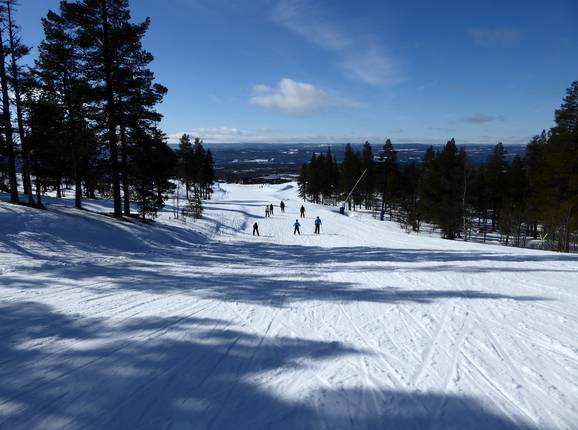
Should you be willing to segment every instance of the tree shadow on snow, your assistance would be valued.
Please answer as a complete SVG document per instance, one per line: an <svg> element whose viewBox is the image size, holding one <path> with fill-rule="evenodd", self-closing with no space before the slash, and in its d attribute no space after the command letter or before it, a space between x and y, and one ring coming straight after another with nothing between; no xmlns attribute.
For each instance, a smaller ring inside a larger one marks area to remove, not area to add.
<svg viewBox="0 0 578 430"><path fill-rule="evenodd" d="M360 301L383 303L417 302L424 303L447 299L504 299L521 301L548 300L544 297L516 295L491 291L463 290L442 285L416 284L401 288L393 285L389 272L392 268L410 272L458 271L463 273L500 272L578 272L578 264L576 269L546 265L529 268L519 264L528 261L541 263L578 261L578 256L546 253L512 254L495 252L404 249L368 246L327 248L316 246L276 244L259 242L228 242L210 241L200 234L182 227L121 223L92 214L67 212L52 211L42 218L43 228L41 234L26 234L26 228L0 238L0 249L30 259L35 267L13 265L12 271L1 275L2 286L10 288L55 288L78 287L78 280L83 281L82 287L103 294L121 290L143 291L154 294L184 294L206 298L283 306L292 302L317 300L333 302ZM366 281L355 282L361 272L379 274L368 287ZM333 272L341 272L347 276L341 279L327 279ZM38 222L32 217L21 223Z"/></svg>
<svg viewBox="0 0 578 430"><path fill-rule="evenodd" d="M31 277L23 276L19 273L7 273L2 276L3 287L16 289L39 288L73 289L77 288L79 280L83 280L82 289L93 293L102 295L124 291L137 291L152 294L175 294L231 302L239 302L284 307L296 302L315 301L342 303L356 302L389 303L420 303L425 304L448 299L485 300L545 301L550 299L540 296L520 295L472 290L461 290L438 287L430 289L418 288L402 288L385 285L369 287L346 281L328 281L313 273L294 274L289 271L257 273L245 273L241 270L234 270L224 273L207 273L206 266L175 268L172 262L164 264L158 261L150 262L129 261L112 264L95 262L61 267L54 269L46 268L44 277Z"/></svg>
<svg viewBox="0 0 578 430"><path fill-rule="evenodd" d="M0 344L0 427L8 429L171 429L309 429L320 428L343 429L407 429L411 428L484 429L530 429L534 427L494 412L498 407L491 398L476 399L463 396L399 391L388 388L361 391L347 386L344 377L341 389L334 383L330 388L318 389L328 384L317 376L316 369L338 356L353 359L368 352L351 349L338 342L323 342L296 338L256 336L231 325L228 321L185 316L181 318L141 318L122 323L101 319L65 315L43 304L20 301L0 304L0 328L3 340Z"/></svg>

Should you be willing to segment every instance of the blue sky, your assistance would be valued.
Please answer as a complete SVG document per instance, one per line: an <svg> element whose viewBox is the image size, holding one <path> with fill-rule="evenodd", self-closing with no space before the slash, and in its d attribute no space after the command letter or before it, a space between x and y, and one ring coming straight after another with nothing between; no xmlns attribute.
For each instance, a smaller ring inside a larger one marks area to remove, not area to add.
<svg viewBox="0 0 578 430"><path fill-rule="evenodd" d="M576 0L433 1L429 0L339 1L285 0L131 0L135 20L150 16L153 24L143 44L156 57L152 66L158 81L170 89L160 109L164 116L162 128L173 139L184 131L200 136L208 142L354 142L367 140L379 144L388 136L396 143L411 142L442 143L454 136L458 143L522 143L553 123L553 111L560 103L565 90L578 75L578 4ZM58 9L58 0L24 0L17 15L25 43L35 46L43 39L40 19L49 8Z"/></svg>

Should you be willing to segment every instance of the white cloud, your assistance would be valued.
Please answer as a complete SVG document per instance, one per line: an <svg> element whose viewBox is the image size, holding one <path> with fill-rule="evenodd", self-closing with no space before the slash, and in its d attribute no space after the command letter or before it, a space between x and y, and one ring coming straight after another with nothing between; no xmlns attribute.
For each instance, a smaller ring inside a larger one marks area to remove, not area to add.
<svg viewBox="0 0 578 430"><path fill-rule="evenodd" d="M338 24L329 21L327 11L317 9L310 3L305 4L302 0L280 0L275 11L275 20L281 25L312 43L337 55L339 65L349 79L364 82L371 85L384 86L396 83L400 81L397 62L385 53L383 48L374 40L366 35L351 35L340 29Z"/></svg>
<svg viewBox="0 0 578 430"><path fill-rule="evenodd" d="M346 74L350 79L362 81L372 85L384 85L396 83L400 80L396 71L397 68L393 61L383 56L381 52L375 48L370 49L346 56L341 62L341 66L344 70Z"/></svg>
<svg viewBox="0 0 578 430"><path fill-rule="evenodd" d="M325 21L317 15L311 4L305 5L302 0L282 0L278 2L275 14L277 22L306 39L324 48L334 50L342 50L352 47L352 41L345 35L340 32L331 24Z"/></svg>
<svg viewBox="0 0 578 430"><path fill-rule="evenodd" d="M521 35L521 31L517 28L503 27L499 28L470 28L466 31L472 40L479 45L487 47L498 45L506 46L511 45L518 41Z"/></svg>
<svg viewBox="0 0 578 430"><path fill-rule="evenodd" d="M243 141L247 137L251 137L251 134L246 131L237 128L223 127L215 127L213 128L194 128L189 130L168 135L169 143L177 143L182 135L186 133L194 137L198 137L202 139L206 142L222 142L226 143Z"/></svg>
<svg viewBox="0 0 578 430"><path fill-rule="evenodd" d="M267 85L261 84L253 86L253 94L250 100L251 104L270 109L279 109L292 114L301 115L309 113L314 113L330 107L349 107L356 106L356 104L343 98L333 95L308 83L300 82L288 78L284 78L279 81L277 87L273 88Z"/></svg>

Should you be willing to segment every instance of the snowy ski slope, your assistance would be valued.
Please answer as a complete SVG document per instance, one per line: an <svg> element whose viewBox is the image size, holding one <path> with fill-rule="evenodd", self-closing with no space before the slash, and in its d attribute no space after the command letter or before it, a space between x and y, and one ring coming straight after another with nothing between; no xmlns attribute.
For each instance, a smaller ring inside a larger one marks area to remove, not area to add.
<svg viewBox="0 0 578 430"><path fill-rule="evenodd" d="M301 237L292 235L300 204L294 184L270 186L225 185L206 206L205 219L193 224L170 219L170 206L154 225L112 221L109 217L70 208L71 201L54 201L48 212L0 204L0 429L571 429L578 429L578 256L451 241L405 234L397 225L372 219L368 214L344 217L331 208L308 204ZM320 236L313 235L313 218L319 214L323 222ZM263 219L267 202L276 204L273 218ZM103 212L105 202L89 202L86 207ZM253 221L259 221L261 237L251 236ZM279 200L287 202L287 214L280 214Z"/></svg>

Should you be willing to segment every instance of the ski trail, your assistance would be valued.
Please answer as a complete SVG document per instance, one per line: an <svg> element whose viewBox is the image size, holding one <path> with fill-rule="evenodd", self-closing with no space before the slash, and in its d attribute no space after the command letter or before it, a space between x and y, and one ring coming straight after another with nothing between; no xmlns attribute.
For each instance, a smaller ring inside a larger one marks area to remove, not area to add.
<svg viewBox="0 0 578 430"><path fill-rule="evenodd" d="M433 356L435 350L444 330L449 318L450 310L451 305L449 304L444 307L443 312L443 319L439 324L437 329L426 349L425 352L422 363L411 377L410 376L409 385L415 387L419 382L424 372L429 366Z"/></svg>

